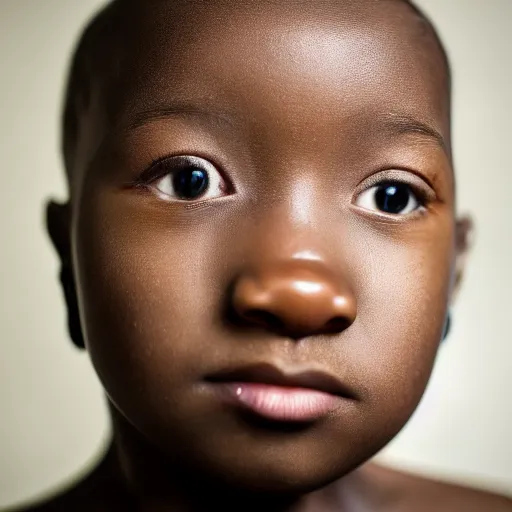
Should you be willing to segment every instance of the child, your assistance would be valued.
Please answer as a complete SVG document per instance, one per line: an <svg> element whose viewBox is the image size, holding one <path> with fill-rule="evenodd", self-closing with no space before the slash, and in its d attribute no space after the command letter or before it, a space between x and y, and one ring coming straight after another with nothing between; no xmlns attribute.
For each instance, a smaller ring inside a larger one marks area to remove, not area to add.
<svg viewBox="0 0 512 512"><path fill-rule="evenodd" d="M89 25L75 57L66 101L63 148L70 193L68 204L48 206L48 230L62 262L62 278L73 342L86 348L107 395L115 434L107 457L91 475L67 493L31 510L243 511L512 511L512 502L506 498L406 475L367 463L408 421L424 392L449 316L449 305L459 283L470 229L469 219L455 219L455 192L450 133L450 76L447 58L431 24L406 0L271 1L227 0L116 0Z"/></svg>

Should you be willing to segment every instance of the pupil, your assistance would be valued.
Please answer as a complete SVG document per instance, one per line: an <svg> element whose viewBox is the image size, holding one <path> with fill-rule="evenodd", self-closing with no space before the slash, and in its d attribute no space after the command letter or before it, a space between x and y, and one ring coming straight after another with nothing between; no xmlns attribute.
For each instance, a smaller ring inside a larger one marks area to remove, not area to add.
<svg viewBox="0 0 512 512"><path fill-rule="evenodd" d="M173 183L174 189L181 199L194 199L202 195L207 188L209 183L207 172L201 169L195 168L189 168L178 171L173 177Z"/></svg>
<svg viewBox="0 0 512 512"><path fill-rule="evenodd" d="M396 214L401 212L408 204L410 191L407 185L396 183L388 183L380 186L376 193L376 203L379 209L387 213Z"/></svg>

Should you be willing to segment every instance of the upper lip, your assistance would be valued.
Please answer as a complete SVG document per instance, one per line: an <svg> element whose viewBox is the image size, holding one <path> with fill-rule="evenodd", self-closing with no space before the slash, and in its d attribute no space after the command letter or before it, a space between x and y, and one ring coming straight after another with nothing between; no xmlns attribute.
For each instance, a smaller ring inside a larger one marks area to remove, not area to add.
<svg viewBox="0 0 512 512"><path fill-rule="evenodd" d="M266 384L287 387L298 387L312 389L351 399L357 399L356 394L348 387L335 377L327 373L314 370L309 370L293 373L286 372L271 364L265 363L259 363L240 367L233 369L229 368L218 372L208 376L206 380L210 382L222 383L223 382L248 382Z"/></svg>

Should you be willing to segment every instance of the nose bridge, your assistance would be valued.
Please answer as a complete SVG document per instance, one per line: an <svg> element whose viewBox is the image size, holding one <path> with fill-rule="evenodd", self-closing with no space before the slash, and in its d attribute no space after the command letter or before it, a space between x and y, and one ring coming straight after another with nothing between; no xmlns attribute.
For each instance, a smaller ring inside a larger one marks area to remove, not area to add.
<svg viewBox="0 0 512 512"><path fill-rule="evenodd" d="M286 274L316 275L318 279L332 279L343 280L347 279L342 240L344 236L345 227L336 206L332 204L334 198L326 197L325 192L314 178L314 168L294 167L300 175L286 180L286 171L278 172L279 178L273 181L273 189L256 197L257 205L250 213L250 219L244 220L245 232L241 237L245 260L252 269L271 267Z"/></svg>

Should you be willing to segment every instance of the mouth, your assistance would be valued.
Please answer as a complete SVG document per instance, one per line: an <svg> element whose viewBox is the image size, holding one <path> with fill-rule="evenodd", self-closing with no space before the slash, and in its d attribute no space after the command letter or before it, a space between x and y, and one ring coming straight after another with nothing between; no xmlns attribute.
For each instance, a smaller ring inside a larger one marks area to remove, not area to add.
<svg viewBox="0 0 512 512"><path fill-rule="evenodd" d="M286 373L275 366L268 364L258 364L235 369L229 369L208 376L206 380L213 386L221 398L226 402L267 420L282 422L308 422L320 419L338 408L346 400L357 400L356 395L346 386L334 377L326 373L315 371L308 371L297 373Z"/></svg>

